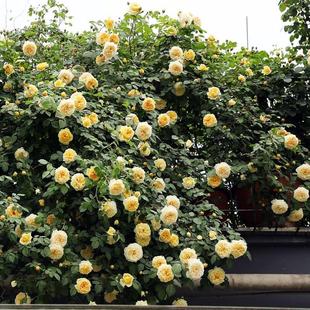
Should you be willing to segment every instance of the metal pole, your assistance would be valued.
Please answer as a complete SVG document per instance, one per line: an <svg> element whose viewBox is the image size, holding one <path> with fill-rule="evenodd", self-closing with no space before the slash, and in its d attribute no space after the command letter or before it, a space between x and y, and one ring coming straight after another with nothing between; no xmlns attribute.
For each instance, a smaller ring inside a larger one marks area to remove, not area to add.
<svg viewBox="0 0 310 310"><path fill-rule="evenodd" d="M247 49L249 49L249 37L248 34L249 36L248 29L248 16L246 16L246 35Z"/></svg>

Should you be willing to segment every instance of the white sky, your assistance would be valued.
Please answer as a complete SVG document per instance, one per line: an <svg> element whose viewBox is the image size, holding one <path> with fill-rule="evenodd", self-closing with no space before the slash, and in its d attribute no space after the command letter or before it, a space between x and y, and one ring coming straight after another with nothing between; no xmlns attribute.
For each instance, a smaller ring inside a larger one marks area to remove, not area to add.
<svg viewBox="0 0 310 310"><path fill-rule="evenodd" d="M172 17L176 17L178 11L187 11L201 18L203 28L222 41L226 39L235 41L241 46L246 46L246 41L245 20L247 15L249 19L249 39L250 47L253 46L270 51L275 47L282 48L289 45L288 35L283 30L283 23L280 18L280 13L278 7L278 0L134 0L141 4L144 10L156 9L159 10L165 9L168 15ZM69 9L71 14L74 18L73 23L73 30L78 31L88 28L88 21L104 19L108 17L117 18L121 16L126 12L128 0L61 0ZM7 4L8 13L7 24L9 29L16 27L20 27L26 24L28 20L27 15L27 10L30 4L35 5L46 2L44 0L0 0L0 29L5 28L6 22L5 8ZM12 17L12 22L8 19Z"/></svg>

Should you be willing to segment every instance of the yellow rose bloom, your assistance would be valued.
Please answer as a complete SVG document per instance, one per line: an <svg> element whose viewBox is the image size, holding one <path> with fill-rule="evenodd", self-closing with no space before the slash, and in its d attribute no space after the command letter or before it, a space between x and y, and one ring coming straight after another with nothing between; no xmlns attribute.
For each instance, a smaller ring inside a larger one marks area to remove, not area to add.
<svg viewBox="0 0 310 310"><path fill-rule="evenodd" d="M296 210L292 210L288 216L289 217L287 217L290 222L297 222L301 220L304 216L303 210L304 209L300 208Z"/></svg>
<svg viewBox="0 0 310 310"><path fill-rule="evenodd" d="M70 98L72 99L75 105L76 110L81 111L83 111L86 107L87 103L85 97L80 92L76 92L72 94Z"/></svg>
<svg viewBox="0 0 310 310"><path fill-rule="evenodd" d="M166 283L172 281L174 278L173 269L172 271L172 266L168 264L161 264L157 270L157 275L160 281L164 283Z"/></svg>
<svg viewBox="0 0 310 310"><path fill-rule="evenodd" d="M99 45L103 45L107 42L109 41L110 37L110 35L109 34L104 32L101 32L97 34L96 39L96 43Z"/></svg>
<svg viewBox="0 0 310 310"><path fill-rule="evenodd" d="M107 18L104 22L105 26L108 30L112 30L114 27L114 20L110 18Z"/></svg>
<svg viewBox="0 0 310 310"><path fill-rule="evenodd" d="M60 166L55 170L54 179L56 183L60 184L64 184L70 180L70 175L69 171L66 167Z"/></svg>
<svg viewBox="0 0 310 310"><path fill-rule="evenodd" d="M302 186L298 187L298 188L294 190L294 194L293 195L294 199L298 201L299 202L306 202L309 198L309 190L304 187L300 187Z"/></svg>
<svg viewBox="0 0 310 310"><path fill-rule="evenodd" d="M149 97L144 99L142 105L142 109L145 111L150 112L155 110L155 106L156 104L154 99Z"/></svg>
<svg viewBox="0 0 310 310"><path fill-rule="evenodd" d="M132 15L136 15L140 13L142 10L141 6L137 3L136 2L132 2L131 4L130 2L128 9L128 13Z"/></svg>
<svg viewBox="0 0 310 310"><path fill-rule="evenodd" d="M91 90L92 90L98 87L98 80L92 76L88 78L87 78L85 82L85 85L86 89Z"/></svg>
<svg viewBox="0 0 310 310"><path fill-rule="evenodd" d="M80 278L76 280L75 288L78 293L83 294L88 294L91 290L91 286L92 286L90 281L86 278Z"/></svg>
<svg viewBox="0 0 310 310"><path fill-rule="evenodd" d="M154 258L153 256L152 263L152 267L156 269L157 269L162 265L167 263L166 260L164 256L155 256Z"/></svg>
<svg viewBox="0 0 310 310"><path fill-rule="evenodd" d="M203 124L204 126L209 128L213 127L217 125L217 120L214 114L206 114L203 118Z"/></svg>
<svg viewBox="0 0 310 310"><path fill-rule="evenodd" d="M146 122L139 122L135 131L135 133L139 139L140 140L144 141L150 138L152 134L152 127Z"/></svg>
<svg viewBox="0 0 310 310"><path fill-rule="evenodd" d="M129 126L120 126L119 131L119 135L118 137L120 141L124 141L127 142L131 140L133 138L134 134L134 130Z"/></svg>
<svg viewBox="0 0 310 310"><path fill-rule="evenodd" d="M136 225L134 231L137 237L141 238L145 238L150 237L151 233L151 229L149 225L146 223L140 223Z"/></svg>
<svg viewBox="0 0 310 310"><path fill-rule="evenodd" d="M46 62L41 62L43 63L40 63L36 65L36 70L41 71L42 71L46 70L49 66L50 65Z"/></svg>
<svg viewBox="0 0 310 310"><path fill-rule="evenodd" d="M118 34L113 33L113 34L110 35L109 40L109 41L114 43L117 44L118 44L120 40Z"/></svg>
<svg viewBox="0 0 310 310"><path fill-rule="evenodd" d="M97 55L95 59L95 61L97 65L100 65L106 62L107 60L106 56L102 53L98 55Z"/></svg>
<svg viewBox="0 0 310 310"><path fill-rule="evenodd" d="M290 150L291 150L297 147L299 143L299 141L297 137L293 134L289 134L284 137L284 144L285 148L289 149Z"/></svg>
<svg viewBox="0 0 310 310"><path fill-rule="evenodd" d="M123 203L125 210L129 211L130 212L134 212L138 209L139 205L139 201L137 197L135 196L130 196L126 198L125 198L123 202Z"/></svg>
<svg viewBox="0 0 310 310"><path fill-rule="evenodd" d="M219 240L215 246L215 251L217 255L221 258L226 258L230 256L231 252L231 243L226 240Z"/></svg>
<svg viewBox="0 0 310 310"><path fill-rule="evenodd" d="M161 211L160 218L162 222L166 225L173 225L171 224L177 223L176 222L178 218L178 210L173 206L165 206Z"/></svg>
<svg viewBox="0 0 310 310"><path fill-rule="evenodd" d="M15 299L15 303L16 305L25 304L31 304L31 300L30 296L26 293L22 292L20 292L16 295Z"/></svg>
<svg viewBox="0 0 310 310"><path fill-rule="evenodd" d="M68 148L68 150L67 148L63 154L63 161L67 164L71 163L75 161L77 157L77 155L76 151L70 148Z"/></svg>
<svg viewBox="0 0 310 310"><path fill-rule="evenodd" d="M188 264L189 260L191 259L195 259L197 258L197 254L195 250L190 248L186 248L181 251L179 256L181 263L185 265Z"/></svg>
<svg viewBox="0 0 310 310"><path fill-rule="evenodd" d="M182 58L183 56L183 51L180 47L176 46L173 46L169 51L169 55L172 60L177 60Z"/></svg>
<svg viewBox="0 0 310 310"><path fill-rule="evenodd" d="M93 112L89 114L88 117L91 121L92 125L97 124L99 122L98 115L95 113Z"/></svg>
<svg viewBox="0 0 310 310"><path fill-rule="evenodd" d="M134 279L134 277L129 273L124 273L121 279L120 278L120 283L123 287L127 286L125 287L131 287L133 283Z"/></svg>
<svg viewBox="0 0 310 310"><path fill-rule="evenodd" d="M143 250L141 246L139 244L135 243L131 243L126 247L124 249L124 255L127 261L132 262L136 262L140 260L143 256Z"/></svg>
<svg viewBox="0 0 310 310"><path fill-rule="evenodd" d="M81 173L77 173L73 175L71 179L71 185L76 191L80 191L84 189L86 182L85 176Z"/></svg>
<svg viewBox="0 0 310 310"><path fill-rule="evenodd" d="M73 136L70 130L71 129L66 128L65 129L61 129L58 134L58 136L59 142L65 145L67 145L73 140Z"/></svg>
<svg viewBox="0 0 310 310"><path fill-rule="evenodd" d="M21 237L20 238L19 243L23 245L28 245L30 244L32 240L32 236L31 233L22 233Z"/></svg>
<svg viewBox="0 0 310 310"><path fill-rule="evenodd" d="M20 218L22 215L22 211L20 210L12 204L11 204L6 208L5 213L8 216L6 217Z"/></svg>
<svg viewBox="0 0 310 310"><path fill-rule="evenodd" d="M63 256L64 255L64 251L63 247L59 244L53 243L52 245L51 243L49 247L50 253L49 257L53 260L60 260Z"/></svg>
<svg viewBox="0 0 310 310"><path fill-rule="evenodd" d="M246 253L247 249L247 245L245 241L243 240L233 240L231 243L231 252L232 256L236 259L242 256Z"/></svg>
<svg viewBox="0 0 310 310"><path fill-rule="evenodd" d="M274 213L278 215L280 215L286 213L288 209L288 205L284 200L280 199L275 199L271 201L271 208Z"/></svg>
<svg viewBox="0 0 310 310"><path fill-rule="evenodd" d="M158 126L162 128L168 126L170 123L170 116L166 113L162 113L161 115L160 113L157 119Z"/></svg>
<svg viewBox="0 0 310 310"><path fill-rule="evenodd" d="M188 61L192 61L194 60L196 55L194 51L191 49L190 49L184 52L184 59Z"/></svg>
<svg viewBox="0 0 310 310"><path fill-rule="evenodd" d="M218 285L222 284L225 280L225 272L222 268L218 267L216 267L214 268L209 270L208 274L208 278L210 282L214 285Z"/></svg>
<svg viewBox="0 0 310 310"><path fill-rule="evenodd" d="M210 100L218 100L220 98L221 94L220 89L217 87L212 87L208 88L208 90L207 95Z"/></svg>
<svg viewBox="0 0 310 310"><path fill-rule="evenodd" d="M161 222L159 220L153 219L152 218L151 223L152 227L154 231L158 231L161 227Z"/></svg>
<svg viewBox="0 0 310 310"><path fill-rule="evenodd" d="M231 107L235 105L236 103L237 102L233 99L230 99L227 104L230 108Z"/></svg>
<svg viewBox="0 0 310 310"><path fill-rule="evenodd" d="M3 68L4 72L7 76L9 76L15 72L14 67L12 64L6 63L8 64L4 64Z"/></svg>
<svg viewBox="0 0 310 310"><path fill-rule="evenodd" d="M140 155L143 156L149 156L151 152L151 149L149 143L145 142L141 142L140 144L139 142L138 149L140 151Z"/></svg>
<svg viewBox="0 0 310 310"><path fill-rule="evenodd" d="M65 86L65 83L61 80L59 79L54 82L54 87L57 88L61 88Z"/></svg>
<svg viewBox="0 0 310 310"><path fill-rule="evenodd" d="M69 99L64 99L62 100L61 100L57 108L57 110L60 114L60 115L64 117L69 116L71 116L75 111L75 105L73 100Z"/></svg>
<svg viewBox="0 0 310 310"><path fill-rule="evenodd" d="M90 118L88 117L90 116L83 116L85 117L81 117L81 120L83 127L88 128L90 128L92 126L92 122Z"/></svg>
<svg viewBox="0 0 310 310"><path fill-rule="evenodd" d="M28 85L25 85L24 90L24 96L27 98L33 98L34 96L38 94L38 88L34 85L30 84L26 84Z"/></svg>
<svg viewBox="0 0 310 310"><path fill-rule="evenodd" d="M171 240L172 235L170 229L165 228L165 229L160 230L159 233L159 241L166 243L169 243Z"/></svg>
<svg viewBox="0 0 310 310"><path fill-rule="evenodd" d="M25 222L27 226L32 227L37 227L40 225L36 222L37 216L36 214L31 214L29 215L25 218Z"/></svg>
<svg viewBox="0 0 310 310"><path fill-rule="evenodd" d="M74 76L71 70L66 69L62 69L59 73L58 75L58 79L62 81L62 82L66 84L70 84L72 81L74 77Z"/></svg>
<svg viewBox="0 0 310 310"><path fill-rule="evenodd" d="M223 162L216 164L214 167L216 175L223 179L225 179L229 177L231 172L231 168L226 162Z"/></svg>
<svg viewBox="0 0 310 310"><path fill-rule="evenodd" d="M173 88L172 92L177 96L182 96L184 95L186 90L185 85L181 82L176 82L173 87Z"/></svg>
<svg viewBox="0 0 310 310"><path fill-rule="evenodd" d="M166 113L170 118L170 123L175 123L177 120L178 116L176 112L174 111L167 111Z"/></svg>
<svg viewBox="0 0 310 310"><path fill-rule="evenodd" d="M166 161L164 159L158 158L160 159L157 159L154 161L155 167L159 169L160 171L164 171L166 168Z"/></svg>
<svg viewBox="0 0 310 310"><path fill-rule="evenodd" d="M133 89L131 90L126 94L130 97L135 97L140 95L140 93L137 89Z"/></svg>
<svg viewBox="0 0 310 310"><path fill-rule="evenodd" d="M108 201L103 204L102 203L101 209L108 218L111 218L115 216L117 212L117 207L115 202L113 201Z"/></svg>
<svg viewBox="0 0 310 310"><path fill-rule="evenodd" d="M270 67L268 66L264 66L262 70L262 74L265 75L269 75L272 71Z"/></svg>
<svg viewBox="0 0 310 310"><path fill-rule="evenodd" d="M183 180L182 184L185 189L190 189L194 188L196 184L196 180L194 178L190 177L184 177Z"/></svg>
<svg viewBox="0 0 310 310"><path fill-rule="evenodd" d="M207 178L207 183L210 187L215 188L219 187L222 183L222 179L218 176L216 175L212 175Z"/></svg>
<svg viewBox="0 0 310 310"><path fill-rule="evenodd" d="M246 81L246 77L245 76L240 74L238 77L238 80L243 83L244 82Z"/></svg>
<svg viewBox="0 0 310 310"><path fill-rule="evenodd" d="M21 147L17 149L14 154L16 160L22 161L23 160L27 159L29 157L29 153L22 147Z"/></svg>
<svg viewBox="0 0 310 310"><path fill-rule="evenodd" d="M173 61L169 63L169 67L168 70L171 74L175 76L179 76L183 71L183 65L180 61L176 60L177 61Z"/></svg>
<svg viewBox="0 0 310 310"><path fill-rule="evenodd" d="M296 169L297 175L300 179L305 181L310 180L310 165L307 163L301 165L297 168Z"/></svg>
<svg viewBox="0 0 310 310"><path fill-rule="evenodd" d="M118 179L111 179L109 183L109 191L110 195L117 196L123 194L125 190L125 186L122 180Z"/></svg>
<svg viewBox="0 0 310 310"><path fill-rule="evenodd" d="M180 201L178 197L174 195L170 195L166 197L166 205L175 207L177 209L181 208L180 207Z"/></svg>
<svg viewBox="0 0 310 310"><path fill-rule="evenodd" d="M182 307L187 307L188 305L187 301L185 299L181 298L178 299L173 301L172 305Z"/></svg>
<svg viewBox="0 0 310 310"><path fill-rule="evenodd" d="M201 64L196 68L200 71L201 71L205 72L209 70L209 69L205 64Z"/></svg>
<svg viewBox="0 0 310 310"><path fill-rule="evenodd" d="M254 75L253 71L249 68L248 67L245 71L246 75L250 77Z"/></svg>
<svg viewBox="0 0 310 310"><path fill-rule="evenodd" d="M87 176L92 180L94 181L98 181L100 177L97 174L95 168L95 166L91 166L93 167L88 168L86 172Z"/></svg>
<svg viewBox="0 0 310 310"><path fill-rule="evenodd" d="M90 261L86 260L84 260L79 263L79 272L82 274L86 275L92 272L93 271L93 267Z"/></svg>
<svg viewBox="0 0 310 310"><path fill-rule="evenodd" d="M135 239L137 243L143 247L144 247L148 246L151 240L151 237L147 237L143 238L144 237L139 237L136 235Z"/></svg>
<svg viewBox="0 0 310 310"><path fill-rule="evenodd" d="M166 185L163 179L161 178L156 178L152 183L152 187L156 192L160 192L164 191Z"/></svg>
<svg viewBox="0 0 310 310"><path fill-rule="evenodd" d="M36 54L37 50L37 47L35 43L31 41L25 41L23 45L22 50L25 56L32 57Z"/></svg>
<svg viewBox="0 0 310 310"><path fill-rule="evenodd" d="M217 239L217 232L215 231L211 231L213 230L209 231L208 235L210 240L214 240Z"/></svg>
<svg viewBox="0 0 310 310"><path fill-rule="evenodd" d="M178 235L174 234L172 234L171 237L169 244L171 247L177 247L179 244L179 239Z"/></svg>

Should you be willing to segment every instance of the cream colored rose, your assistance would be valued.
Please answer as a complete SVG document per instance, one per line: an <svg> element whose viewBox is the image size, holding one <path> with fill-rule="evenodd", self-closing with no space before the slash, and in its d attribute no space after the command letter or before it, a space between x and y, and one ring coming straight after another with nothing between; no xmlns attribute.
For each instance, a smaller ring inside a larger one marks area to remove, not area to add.
<svg viewBox="0 0 310 310"><path fill-rule="evenodd" d="M120 278L120 283L123 287L127 286L125 287L131 287L133 283L134 279L134 277L129 273L124 273L121 279Z"/></svg>
<svg viewBox="0 0 310 310"><path fill-rule="evenodd" d="M135 196L129 196L123 200L123 204L125 209L126 210L130 212L134 212L138 209L139 205L139 201L137 197Z"/></svg>
<svg viewBox="0 0 310 310"><path fill-rule="evenodd" d="M183 57L183 50L179 47L177 46L173 46L169 51L169 55L172 60L177 60Z"/></svg>
<svg viewBox="0 0 310 310"><path fill-rule="evenodd" d="M30 244L32 240L32 236L31 233L22 233L21 237L20 238L19 243L23 245L28 245Z"/></svg>
<svg viewBox="0 0 310 310"><path fill-rule="evenodd" d="M208 177L207 178L207 183L210 187L215 188L219 187L222 183L222 179L217 175L212 175Z"/></svg>
<svg viewBox="0 0 310 310"><path fill-rule="evenodd" d="M62 69L59 73L58 75L58 79L62 81L66 84L70 84L72 81L74 77L74 76L71 70L66 69Z"/></svg>
<svg viewBox="0 0 310 310"><path fill-rule="evenodd" d="M70 183L73 188L77 191L79 191L83 190L86 184L86 180L84 175L81 173L77 173L73 175L71 179L71 183Z"/></svg>
<svg viewBox="0 0 310 310"><path fill-rule="evenodd" d="M236 259L242 256L246 253L247 249L247 245L245 241L243 240L233 240L231 243L231 252L232 256Z"/></svg>
<svg viewBox="0 0 310 310"><path fill-rule="evenodd" d="M25 222L27 226L33 227L37 227L40 225L36 222L37 216L36 214L32 214L28 215L25 219Z"/></svg>
<svg viewBox="0 0 310 310"><path fill-rule="evenodd" d="M292 210L288 216L288 220L291 222L297 222L301 220L304 216L303 210L304 209L300 208L296 210Z"/></svg>
<svg viewBox="0 0 310 310"><path fill-rule="evenodd" d="M25 304L31 304L31 300L30 296L26 293L22 292L20 292L16 295L15 299L15 303L16 305Z"/></svg>
<svg viewBox="0 0 310 310"><path fill-rule="evenodd" d="M245 71L247 76L248 75L250 77L254 75L253 71L249 68L248 67Z"/></svg>
<svg viewBox="0 0 310 310"><path fill-rule="evenodd" d="M166 161L164 159L158 158L160 159L157 159L154 161L155 167L159 169L160 171L164 171L166 168Z"/></svg>
<svg viewBox="0 0 310 310"><path fill-rule="evenodd" d="M29 84L28 84L24 86L24 96L27 98L32 98L38 94L38 89L35 85Z"/></svg>
<svg viewBox="0 0 310 310"><path fill-rule="evenodd" d="M148 306L148 304L147 300L139 300L137 301L136 301L135 305L138 306Z"/></svg>
<svg viewBox="0 0 310 310"><path fill-rule="evenodd" d="M77 157L77 155L76 151L70 148L68 148L68 150L67 148L63 154L63 161L67 164L71 163L75 161Z"/></svg>
<svg viewBox="0 0 310 310"><path fill-rule="evenodd" d="M150 138L152 134L152 126L151 126L146 122L139 122L135 131L135 133L140 140L144 141Z"/></svg>
<svg viewBox="0 0 310 310"><path fill-rule="evenodd" d="M216 164L214 167L216 175L223 179L225 179L229 177L231 172L231 168L226 162L223 162Z"/></svg>
<svg viewBox="0 0 310 310"><path fill-rule="evenodd" d="M200 261L201 260L196 258L192 258L188 260L188 262L186 276L192 280L200 280L202 277L204 273L204 264Z"/></svg>
<svg viewBox="0 0 310 310"><path fill-rule="evenodd" d="M131 4L130 2L128 9L128 13L132 15L136 15L140 13L142 11L142 7L137 3L136 2L132 2Z"/></svg>
<svg viewBox="0 0 310 310"><path fill-rule="evenodd" d="M183 64L179 61L173 61L169 63L169 67L168 70L171 74L175 76L179 76L183 71Z"/></svg>
<svg viewBox="0 0 310 310"><path fill-rule="evenodd" d="M172 304L172 305L182 307L187 307L188 305L187 301L185 299L181 298L178 299L173 301Z"/></svg>
<svg viewBox="0 0 310 310"><path fill-rule="evenodd" d="M73 100L69 99L65 99L61 100L57 108L58 111L63 117L70 116L75 112L75 105Z"/></svg>
<svg viewBox="0 0 310 310"><path fill-rule="evenodd" d="M51 244L58 244L63 247L65 247L67 243L67 238L68 240L67 233L65 231L61 230L54 230L52 233L50 240Z"/></svg>
<svg viewBox="0 0 310 310"><path fill-rule="evenodd" d="M184 59L188 61L192 61L194 60L196 55L194 51L191 49L187 50L184 52Z"/></svg>
<svg viewBox="0 0 310 310"><path fill-rule="evenodd" d="M83 294L88 294L91 290L91 286L92 286L90 281L86 278L78 278L76 281L75 288L78 293Z"/></svg>
<svg viewBox="0 0 310 310"><path fill-rule="evenodd" d="M153 180L152 184L152 188L157 192L163 192L165 189L166 184L165 183L163 179L161 178L155 178L157 179Z"/></svg>
<svg viewBox="0 0 310 310"><path fill-rule="evenodd" d="M160 230L159 233L159 241L166 243L169 243L171 240L172 235L170 229L165 228L165 229Z"/></svg>
<svg viewBox="0 0 310 310"><path fill-rule="evenodd" d="M86 108L87 104L87 102L85 98L82 93L78 92L76 92L72 94L70 98L73 100L76 110L81 111L82 111Z"/></svg>
<svg viewBox="0 0 310 310"><path fill-rule="evenodd" d="M167 263L166 260L164 256L155 256L154 258L153 256L152 263L152 267L156 269L157 269L162 265Z"/></svg>
<svg viewBox="0 0 310 310"><path fill-rule="evenodd" d="M70 175L69 171L66 167L60 166L55 170L55 174L54 176L55 182L60 184L64 184L70 180Z"/></svg>
<svg viewBox="0 0 310 310"><path fill-rule="evenodd" d="M39 71L43 71L47 69L49 66L50 65L46 62L41 62L43 63L40 63L36 65L36 69Z"/></svg>
<svg viewBox="0 0 310 310"><path fill-rule="evenodd" d="M166 283L172 281L174 278L173 269L172 271L172 266L168 264L161 264L157 270L157 276L161 282Z"/></svg>
<svg viewBox="0 0 310 310"><path fill-rule="evenodd" d="M139 122L139 119L137 115L133 113L131 113L127 115L125 119L127 127L128 126L132 126L136 127Z"/></svg>
<svg viewBox="0 0 310 310"><path fill-rule="evenodd" d="M184 95L186 90L185 85L181 82L176 82L173 87L173 88L172 92L177 96L182 96Z"/></svg>
<svg viewBox="0 0 310 310"><path fill-rule="evenodd" d="M59 260L63 257L64 253L64 251L63 247L59 244L52 243L49 247L50 253L49 257L53 260Z"/></svg>
<svg viewBox="0 0 310 310"><path fill-rule="evenodd" d="M170 122L170 116L166 113L161 113L163 114L159 114L157 120L157 124L158 122L159 127L163 128L164 127L169 126Z"/></svg>
<svg viewBox="0 0 310 310"><path fill-rule="evenodd" d="M180 201L178 197L174 195L168 195L166 198L166 204L174 207L177 209L181 208L180 207Z"/></svg>
<svg viewBox="0 0 310 310"><path fill-rule="evenodd" d="M124 255L127 261L132 262L136 262L140 260L143 256L143 252L142 248L139 244L135 243L131 243L126 247L124 249Z"/></svg>
<svg viewBox="0 0 310 310"><path fill-rule="evenodd" d="M217 239L217 232L215 231L211 231L213 230L209 231L208 235L210 239L211 240L213 240Z"/></svg>
<svg viewBox="0 0 310 310"><path fill-rule="evenodd" d="M79 263L79 273L86 275L92 272L93 271L93 267L91 262L87 260L84 260Z"/></svg>
<svg viewBox="0 0 310 310"><path fill-rule="evenodd" d="M231 252L231 243L226 240L219 240L215 246L215 251L217 255L221 258L226 258L230 256Z"/></svg>
<svg viewBox="0 0 310 310"><path fill-rule="evenodd" d="M197 254L195 250L190 248L184 248L180 253L179 257L182 264L187 265L190 259L195 259L197 258Z"/></svg>
<svg viewBox="0 0 310 310"><path fill-rule="evenodd" d="M134 231L137 237L141 238L145 238L150 237L151 233L151 229L149 225L146 223L140 223L136 225Z"/></svg>
<svg viewBox="0 0 310 310"><path fill-rule="evenodd" d="M262 70L262 74L265 75L269 75L272 71L270 67L268 66L264 66Z"/></svg>
<svg viewBox="0 0 310 310"><path fill-rule="evenodd" d="M193 142L191 140L187 140L185 143L185 147L189 149L190 148L193 146Z"/></svg>
<svg viewBox="0 0 310 310"><path fill-rule="evenodd" d="M71 129L66 128L65 129L61 129L58 134L58 136L59 142L65 145L67 145L73 140L73 136L70 130Z"/></svg>
<svg viewBox="0 0 310 310"><path fill-rule="evenodd" d="M134 134L134 130L129 126L120 126L119 131L119 135L118 137L120 141L124 141L127 142L131 140L133 138Z"/></svg>
<svg viewBox="0 0 310 310"><path fill-rule="evenodd" d="M182 181L183 187L186 189L190 189L194 188L196 184L196 180L194 178L190 177L184 177Z"/></svg>
<svg viewBox="0 0 310 310"><path fill-rule="evenodd" d="M142 109L145 111L150 112L155 110L155 108L156 104L154 99L149 97L148 97L144 99L142 103Z"/></svg>
<svg viewBox="0 0 310 310"><path fill-rule="evenodd" d="M178 211L175 207L171 206L165 206L161 211L161 213L160 218L162 222L166 225L170 225L175 224L178 218Z"/></svg>
<svg viewBox="0 0 310 310"><path fill-rule="evenodd" d="M20 148L19 148L15 151L14 155L16 160L22 161L23 160L27 159L29 157L29 153L22 147Z"/></svg>
<svg viewBox="0 0 310 310"><path fill-rule="evenodd" d="M222 268L218 267L216 267L214 268L209 270L208 273L208 278L210 282L214 285L218 285L222 284L225 280L225 272Z"/></svg>
<svg viewBox="0 0 310 310"><path fill-rule="evenodd" d="M109 191L110 195L117 196L122 194L125 190L125 186L122 180L118 179L111 179L109 183Z"/></svg>
<svg viewBox="0 0 310 310"><path fill-rule="evenodd" d="M117 44L116 44L113 42L106 42L104 45L104 47L103 52L102 52L106 59L107 60L111 59L112 58L116 55L118 49Z"/></svg>
<svg viewBox="0 0 310 310"><path fill-rule="evenodd" d="M148 246L151 240L151 237L146 237L144 238L136 236L135 239L137 243L143 247L144 247Z"/></svg>
<svg viewBox="0 0 310 310"><path fill-rule="evenodd" d="M294 190L294 199L298 201L299 202L306 202L309 198L309 190L303 187L298 187L298 188Z"/></svg>
<svg viewBox="0 0 310 310"><path fill-rule="evenodd" d="M221 94L220 89L217 87L212 87L208 88L208 90L207 95L209 99L214 100L218 100L220 98Z"/></svg>
<svg viewBox="0 0 310 310"><path fill-rule="evenodd" d="M142 168L138 167L133 167L131 170L132 179L134 183L139 184L143 183L145 179L145 172Z"/></svg>
<svg viewBox="0 0 310 310"><path fill-rule="evenodd" d="M12 64L7 63L3 65L3 69L6 75L8 76L14 73L15 72L14 67Z"/></svg>
<svg viewBox="0 0 310 310"><path fill-rule="evenodd" d="M110 37L110 35L109 34L104 32L101 32L97 34L96 37L96 43L99 45L103 45L107 42L109 41Z"/></svg>
<svg viewBox="0 0 310 310"><path fill-rule="evenodd" d="M245 76L240 74L238 77L238 80L243 83L246 81L246 77Z"/></svg>
<svg viewBox="0 0 310 310"><path fill-rule="evenodd" d="M140 155L143 156L149 156L151 153L151 148L149 143L147 142L140 142L138 146L138 150L140 151Z"/></svg>
<svg viewBox="0 0 310 310"><path fill-rule="evenodd" d="M169 111L166 112L166 113L170 118L170 123L173 124L177 121L178 116L176 112L171 110Z"/></svg>
<svg viewBox="0 0 310 310"><path fill-rule="evenodd" d="M215 127L217 124L217 120L214 114L206 114L203 118L203 125L206 127Z"/></svg>
<svg viewBox="0 0 310 310"><path fill-rule="evenodd" d="M91 121L92 125L97 124L99 122L98 115L95 113L93 112L88 115L88 116Z"/></svg>
<svg viewBox="0 0 310 310"><path fill-rule="evenodd" d="M298 146L299 142L298 138L293 134L289 134L284 137L284 144L285 148L290 149L290 150L296 148Z"/></svg>
<svg viewBox="0 0 310 310"><path fill-rule="evenodd" d="M178 14L178 18L180 23L181 28L184 28L190 26L193 20L193 16L192 14L188 12L184 12L180 11Z"/></svg>
<svg viewBox="0 0 310 310"><path fill-rule="evenodd" d="M172 247L177 247L179 244L179 239L178 235L174 234L171 234L171 238L169 242L169 245Z"/></svg>
<svg viewBox="0 0 310 310"><path fill-rule="evenodd" d="M288 209L288 205L284 200L280 199L275 199L271 201L271 208L274 213L278 215L280 215L286 213Z"/></svg>
<svg viewBox="0 0 310 310"><path fill-rule="evenodd" d="M22 50L24 54L25 55L29 57L33 57L36 53L37 51L37 47L35 43L31 41L25 41L23 45Z"/></svg>
<svg viewBox="0 0 310 310"><path fill-rule="evenodd" d="M18 208L13 205L15 204L11 204L5 209L5 213L9 218L11 217L16 218L20 218L22 215L22 211L18 209Z"/></svg>
<svg viewBox="0 0 310 310"><path fill-rule="evenodd" d="M298 178L300 178L300 179L305 181L310 180L310 165L307 163L300 165L296 170Z"/></svg>
<svg viewBox="0 0 310 310"><path fill-rule="evenodd" d="M114 217L117 213L117 206L115 202L116 201L106 201L103 205L102 203L101 209L108 218L110 218Z"/></svg>

